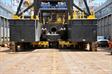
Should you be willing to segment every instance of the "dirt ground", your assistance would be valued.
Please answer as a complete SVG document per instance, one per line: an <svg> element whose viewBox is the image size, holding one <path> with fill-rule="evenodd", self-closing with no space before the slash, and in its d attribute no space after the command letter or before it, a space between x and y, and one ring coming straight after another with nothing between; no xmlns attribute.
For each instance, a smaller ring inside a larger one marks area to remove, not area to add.
<svg viewBox="0 0 112 74"><path fill-rule="evenodd" d="M66 50L68 51L63 50L61 51L57 49L38 49L31 51L18 52L16 53L9 52L7 48L1 48L0 46L0 74L112 74L112 55L111 57L110 53L103 51L92 52L88 51L74 51Z"/></svg>

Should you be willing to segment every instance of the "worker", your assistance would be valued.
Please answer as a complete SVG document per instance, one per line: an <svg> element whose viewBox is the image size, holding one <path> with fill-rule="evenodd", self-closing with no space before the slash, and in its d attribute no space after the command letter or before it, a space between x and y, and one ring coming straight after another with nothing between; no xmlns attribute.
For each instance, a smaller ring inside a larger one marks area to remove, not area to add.
<svg viewBox="0 0 112 74"><path fill-rule="evenodd" d="M92 43L92 47L93 49L91 50L96 51L97 51L98 44L97 41Z"/></svg>
<svg viewBox="0 0 112 74"><path fill-rule="evenodd" d="M112 56L112 39L109 39L108 43L111 54Z"/></svg>
<svg viewBox="0 0 112 74"><path fill-rule="evenodd" d="M16 52L16 46L14 42L10 42L10 48L11 52Z"/></svg>

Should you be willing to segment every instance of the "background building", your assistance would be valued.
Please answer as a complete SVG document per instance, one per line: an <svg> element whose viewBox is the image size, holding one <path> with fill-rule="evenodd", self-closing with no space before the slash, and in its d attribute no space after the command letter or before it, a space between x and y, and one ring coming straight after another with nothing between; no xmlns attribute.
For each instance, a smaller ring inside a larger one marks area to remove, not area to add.
<svg viewBox="0 0 112 74"><path fill-rule="evenodd" d="M98 30L97 28L98 32L98 36L104 36L108 38L111 38L112 40L112 0L107 0L107 1L95 10L96 17L98 18Z"/></svg>
<svg viewBox="0 0 112 74"><path fill-rule="evenodd" d="M11 8L12 8L10 3L6 3L5 0L0 0L0 45L4 43L9 41L9 30L8 19L12 17L13 11Z"/></svg>

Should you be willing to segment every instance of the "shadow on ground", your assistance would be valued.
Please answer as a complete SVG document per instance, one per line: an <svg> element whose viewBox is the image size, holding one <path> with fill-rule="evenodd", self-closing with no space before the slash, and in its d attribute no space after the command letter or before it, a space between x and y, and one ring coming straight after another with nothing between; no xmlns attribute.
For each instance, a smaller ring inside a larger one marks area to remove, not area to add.
<svg viewBox="0 0 112 74"><path fill-rule="evenodd" d="M93 52L85 49L74 49L76 48L69 49L71 48L66 49L62 49L50 48L39 48L37 49L22 49L15 53L22 53L20 52L25 53L37 53L41 52L45 53L50 52L57 52L55 51L60 52ZM98 48L98 51L95 52L109 52L105 55L110 55L110 52L110 51L108 50L110 49L104 48ZM1 47L3 48L0 47L0 52L9 53L11 52L9 48L5 48Z"/></svg>

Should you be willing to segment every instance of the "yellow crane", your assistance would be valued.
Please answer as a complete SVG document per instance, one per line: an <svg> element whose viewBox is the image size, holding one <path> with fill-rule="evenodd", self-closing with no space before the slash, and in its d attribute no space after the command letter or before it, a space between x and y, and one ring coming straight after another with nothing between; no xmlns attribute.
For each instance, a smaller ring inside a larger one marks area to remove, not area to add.
<svg viewBox="0 0 112 74"><path fill-rule="evenodd" d="M88 5L86 0L83 0L86 10L86 11L75 4L73 0L33 0L33 2L30 1L32 0L21 0L17 9L17 10L16 14L13 17L13 19L9 20L10 26L11 32L10 30L11 36L11 41L13 41L17 44L15 45L20 45L24 46L27 45L35 47L46 47L67 48L73 47L80 48L86 48L86 44L90 43L90 50L93 50L92 47L93 44L91 43L95 42L96 38L97 28L96 24L97 18L96 20L94 12L89 9ZM27 15L29 16L24 15L24 13L29 11L30 9L31 14ZM21 11L22 3L25 8L22 10ZM75 7L76 9L72 8ZM12 27L14 26L15 28ZM16 37L13 36L18 36ZM15 31L17 32L14 32Z"/></svg>

